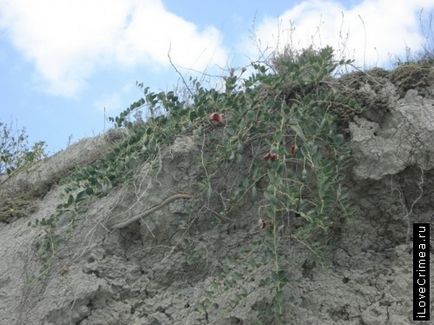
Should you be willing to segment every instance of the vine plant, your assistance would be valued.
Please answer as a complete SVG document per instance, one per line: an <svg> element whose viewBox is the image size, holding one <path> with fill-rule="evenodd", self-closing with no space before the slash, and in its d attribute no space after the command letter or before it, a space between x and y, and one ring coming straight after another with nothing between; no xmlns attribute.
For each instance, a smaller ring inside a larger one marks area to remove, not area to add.
<svg viewBox="0 0 434 325"><path fill-rule="evenodd" d="M66 202L58 206L57 212L39 223L54 232L59 217L68 212L72 224L84 202L107 193L111 188L131 179L132 171L144 161L157 156L160 146L168 145L178 136L183 134L201 136L204 140L203 146L209 148L200 160L207 170L202 185L204 199L208 200L213 196L221 198L223 215L229 215L250 198L257 198L261 203L258 213L262 227L269 235L266 246L272 271L270 281L265 281L262 285L273 285L275 294L274 305L274 321L280 322L283 312L282 290L288 278L285 268L282 247L284 239L284 222L287 215L304 219L304 225L290 235L308 247L313 247L315 239L328 236L343 216L348 215L349 205L342 187L343 171L351 153L340 130L338 120L360 109L352 100L343 96L333 84L332 74L339 66L352 63L344 60L335 61L330 46L318 51L308 49L298 54L286 53L267 63L252 63L253 72L245 78L246 69L231 72L225 79L225 91L204 88L197 80L191 80L193 85L190 98L182 102L173 91L153 93L140 82L136 85L143 90L144 96L115 118L110 118L116 128L123 128L127 130L125 137L101 163L80 169L70 177L65 194L67 198ZM236 165L243 160L249 167L238 185L219 193L214 190L221 171ZM145 107L149 112L147 121L130 121L130 116ZM210 120L210 114L219 114L223 120ZM245 155L247 148L255 148L255 155Z"/></svg>
<svg viewBox="0 0 434 325"><path fill-rule="evenodd" d="M285 216L304 218L304 225L292 233L292 237L316 253L316 240L332 236L331 230L341 222L343 216L349 216L350 206L342 188L343 170L351 154L337 123L360 110L356 103L340 94L337 88L333 86L332 74L338 66L352 63L344 60L334 61L332 49L328 47L318 51L308 49L297 55L291 54L277 57L272 64L252 64L255 72L245 79L231 75L226 79L226 91L222 93L211 91L199 97L203 100L195 103L195 108L216 107L228 118L222 135L212 138L213 148L217 149L210 152L208 175L220 175L217 170L226 170L248 158L249 170L238 186L218 195L223 198L226 215L241 206L250 193L253 198L263 195L258 213L261 228L266 228L270 236L266 246L273 270L270 280L275 283L274 321L281 319L283 310L281 297L283 285L289 280L285 269L282 249ZM259 154L249 158L244 150L254 146ZM271 281L264 281L265 286Z"/></svg>

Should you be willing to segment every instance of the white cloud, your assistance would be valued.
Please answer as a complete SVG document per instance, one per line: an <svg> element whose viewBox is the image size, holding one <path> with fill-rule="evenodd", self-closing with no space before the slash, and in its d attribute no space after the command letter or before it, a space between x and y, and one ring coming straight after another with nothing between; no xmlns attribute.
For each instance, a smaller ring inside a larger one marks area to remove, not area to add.
<svg viewBox="0 0 434 325"><path fill-rule="evenodd" d="M200 30L193 24L169 12L163 5L161 0L0 0L0 29L6 30L8 36L15 47L29 60L35 64L36 70L48 84L49 90L53 93L67 96L76 94L91 74L99 67L110 64L134 66L140 64L163 66L169 66L167 54L170 46L172 61L178 65L199 70L205 69L208 65L217 64L222 65L226 63L226 54L221 44L222 40L219 31L212 27Z"/></svg>
<svg viewBox="0 0 434 325"><path fill-rule="evenodd" d="M258 26L256 30L256 40L244 45L251 57L258 57L258 44L261 51L267 49L282 51L285 45L290 44L296 49L304 48L313 45L317 47L330 45L337 51L337 55L355 59L357 64L361 66L385 65L392 57L404 55L407 47L414 51L419 50L425 41L424 36L419 32L420 24L419 15L422 8L426 11L432 10L434 6L434 0L365 0L348 10L340 3L333 1L308 0L300 3L277 18L265 18Z"/></svg>

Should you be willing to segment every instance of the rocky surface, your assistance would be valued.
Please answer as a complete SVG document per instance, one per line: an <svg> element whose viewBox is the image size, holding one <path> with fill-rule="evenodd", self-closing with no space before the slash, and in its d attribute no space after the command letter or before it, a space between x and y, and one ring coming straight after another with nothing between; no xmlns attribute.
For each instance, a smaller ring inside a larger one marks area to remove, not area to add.
<svg viewBox="0 0 434 325"><path fill-rule="evenodd" d="M55 180L66 176L75 165L89 163L102 157L109 149L100 138L83 141L42 162L32 169L11 178L1 185L0 193L19 191L21 184L48 184L46 193L33 202L35 207L29 215L0 225L0 324L35 325L154 324L271 324L270 311L272 293L260 284L270 273L270 265L255 266L251 259L260 259L259 247L264 234L258 226L255 202L239 211L235 219L221 221L217 212L207 208L192 210L194 199L175 201L121 230L112 230L111 225L138 215L175 193L196 193L198 175L204 171L200 163L200 143L193 137L180 137L170 146L162 150L160 160L148 162L139 167L132 183L114 188L106 196L93 200L80 215L72 231L65 235L54 256L48 259L41 258L41 240L48 236L41 227L29 227L28 223L51 214L64 199L61 195L64 187ZM422 84L418 89L407 89L397 82L408 80L400 75L378 77L379 88L367 81L353 89L356 95L365 98L371 112L354 118L350 125L354 164L346 182L354 205L353 217L342 225L332 249L326 253L324 266L300 243L288 239L285 255L290 280L283 289L285 324L352 324L356 325L411 324L412 296L412 235L408 226L417 221L431 222L434 214L434 104L433 83ZM56 234L66 234L67 222L61 220ZM222 277L224 267L230 269L229 275Z"/></svg>

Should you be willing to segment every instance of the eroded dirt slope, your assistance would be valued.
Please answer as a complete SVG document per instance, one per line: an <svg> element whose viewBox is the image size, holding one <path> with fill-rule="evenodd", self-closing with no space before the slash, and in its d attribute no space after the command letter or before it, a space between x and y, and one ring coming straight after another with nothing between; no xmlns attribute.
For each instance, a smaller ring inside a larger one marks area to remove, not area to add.
<svg viewBox="0 0 434 325"><path fill-rule="evenodd" d="M198 180L204 171L199 158L202 153L200 138L178 137L172 145L162 150L159 161L147 162L138 167L133 182L114 188L105 196L94 200L82 211L73 228L68 223L68 218L61 219L56 233L64 236L53 258L45 261L37 252L46 233L39 227L29 227L28 223L52 214L65 199L62 195L65 185L59 185L58 179L67 176L74 164L86 164L104 156L110 148L110 141L98 139L84 141L42 162L35 168L1 183L0 192L9 199L23 188L38 188L37 194L32 198L32 207L25 215L0 224L0 324L57 325L126 324L272 324L270 303L274 294L260 283L269 277L272 265L258 263L256 267L251 259L261 261L261 243L265 234L258 225L257 202L249 202L228 220L221 217L211 204L197 204ZM343 223L325 255L325 266L301 243L288 239L285 254L289 281L284 288L284 324L352 324L356 325L410 324L412 305L412 235L408 226L417 221L432 222L434 210L434 69L423 70L424 82L410 88L408 83L414 71L387 73L348 77L344 87L354 95L363 99L369 110L353 119L348 127L354 160L346 182L354 207L354 213L351 219ZM139 215L177 193L189 193L193 198L175 200L122 229L113 229L114 225ZM238 170L228 170L222 177L222 185L242 176L241 165ZM82 161L84 150L94 154L89 161ZM295 225L297 220L288 220L289 228ZM230 276L236 280L224 286Z"/></svg>

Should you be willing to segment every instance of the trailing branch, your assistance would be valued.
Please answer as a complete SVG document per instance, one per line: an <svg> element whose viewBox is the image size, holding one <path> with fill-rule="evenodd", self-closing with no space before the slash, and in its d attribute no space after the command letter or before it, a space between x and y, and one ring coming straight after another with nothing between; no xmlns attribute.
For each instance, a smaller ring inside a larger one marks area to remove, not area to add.
<svg viewBox="0 0 434 325"><path fill-rule="evenodd" d="M169 197L163 201L159 204L142 213L137 215L126 221L118 223L111 227L114 229L120 229L124 228L134 222L162 208L168 204L178 199L188 199L192 198L192 195L187 193L179 193Z"/></svg>

